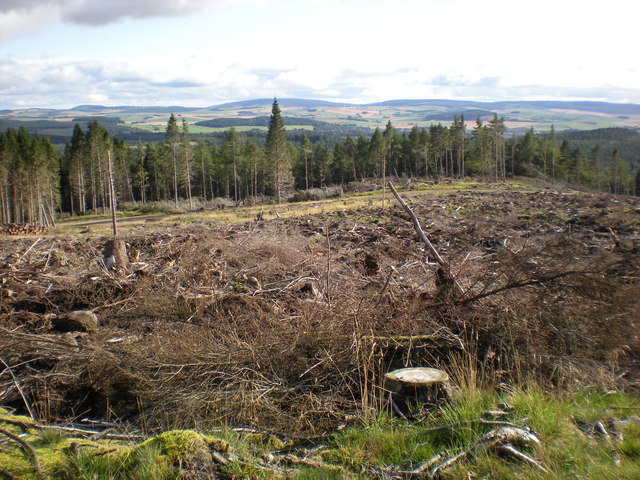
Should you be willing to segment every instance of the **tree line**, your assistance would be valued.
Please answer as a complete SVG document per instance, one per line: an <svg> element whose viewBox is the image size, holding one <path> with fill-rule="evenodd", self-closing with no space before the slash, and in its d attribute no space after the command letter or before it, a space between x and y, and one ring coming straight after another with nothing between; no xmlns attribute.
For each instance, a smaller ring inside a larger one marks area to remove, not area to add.
<svg viewBox="0 0 640 480"><path fill-rule="evenodd" d="M60 160L48 138L37 135L31 135L24 127L17 130L8 129L6 133L0 133L0 220L4 223L14 223L47 226L55 225L56 212L60 205L59 196L60 187L59 164Z"/></svg>
<svg viewBox="0 0 640 480"><path fill-rule="evenodd" d="M456 116L451 124L398 130L389 121L385 128L376 128L369 137L363 134L330 141L318 137L313 143L305 133L295 143L289 140L278 103L274 99L266 139L244 136L231 126L220 142L209 142L203 137L191 138L186 120L179 121L173 113L168 118L163 142L129 144L113 136L95 119L84 129L77 123L62 155L57 155L47 138L30 134L23 128L0 134L0 194L2 222L51 225L57 210L82 215L91 212L107 213L111 205L109 172L113 178L115 198L123 202L187 201L192 208L194 198L209 200L222 197L238 202L248 198L271 197L277 202L285 201L294 189L301 190L375 179L383 184L386 177L455 178L473 176L499 181L515 175L541 174L579 187L619 194L640 194L640 174L638 167L628 164L615 149L607 159L597 144L587 151L574 147L565 139L560 141L552 127L550 133L536 134L531 128L523 137L509 136L504 119L496 115L488 121L477 120L470 130L462 116Z"/></svg>

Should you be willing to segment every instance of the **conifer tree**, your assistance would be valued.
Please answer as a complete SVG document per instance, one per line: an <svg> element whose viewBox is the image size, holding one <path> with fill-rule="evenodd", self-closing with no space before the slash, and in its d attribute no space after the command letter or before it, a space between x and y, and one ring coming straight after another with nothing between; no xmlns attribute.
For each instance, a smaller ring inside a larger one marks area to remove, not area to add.
<svg viewBox="0 0 640 480"><path fill-rule="evenodd" d="M69 203L72 216L75 212L75 205L77 202L78 212L83 216L86 212L85 169L84 142L84 133L80 125L76 123L73 130L71 141L65 150L65 158L68 171L67 176L69 184Z"/></svg>
<svg viewBox="0 0 640 480"><path fill-rule="evenodd" d="M173 169L173 192L175 205L178 206L178 151L180 140L180 133L176 118L172 112L168 121L165 134L165 138L171 152Z"/></svg>
<svg viewBox="0 0 640 480"><path fill-rule="evenodd" d="M305 189L309 190L309 158L312 151L312 147L310 142L304 133L301 140L300 152L300 156L302 157L304 165L305 185Z"/></svg>
<svg viewBox="0 0 640 480"><path fill-rule="evenodd" d="M241 147L241 139L235 128L231 127L227 133L222 148L225 166L225 179L226 183L225 192L227 197L231 198L231 189L230 185L233 185L233 199L237 202L239 199L239 188L238 184L239 178L238 170Z"/></svg>
<svg viewBox="0 0 640 480"><path fill-rule="evenodd" d="M266 143L266 148L268 160L270 164L273 192L276 198L277 204L281 203L285 192L293 183L292 167L291 160L287 146L285 127L281 115L281 111L276 99L274 98L267 136Z"/></svg>
<svg viewBox="0 0 640 480"><path fill-rule="evenodd" d="M184 180L186 192L186 196L189 203L189 209L193 210L192 194L191 189L191 144L188 125L185 119L183 117L182 124L182 129L180 137L181 149L181 153L183 162L185 179Z"/></svg>
<svg viewBox="0 0 640 480"><path fill-rule="evenodd" d="M200 189L200 195L205 201L209 198L207 190L208 189L207 182L209 169L211 161L211 153L205 144L204 140L200 137L198 139L194 154L194 163L198 164L199 171L196 176L199 177Z"/></svg>
<svg viewBox="0 0 640 480"><path fill-rule="evenodd" d="M257 197L259 193L263 191L264 186L262 181L264 176L264 149L260 148L253 141L249 140L244 143L242 154L249 169L249 182L248 195L251 196Z"/></svg>

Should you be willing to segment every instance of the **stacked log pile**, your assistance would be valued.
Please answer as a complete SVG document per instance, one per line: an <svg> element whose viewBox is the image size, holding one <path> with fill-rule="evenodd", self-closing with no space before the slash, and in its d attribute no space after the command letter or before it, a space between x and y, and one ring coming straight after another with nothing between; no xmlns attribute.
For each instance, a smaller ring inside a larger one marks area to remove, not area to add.
<svg viewBox="0 0 640 480"><path fill-rule="evenodd" d="M32 235L44 233L48 233L48 227L36 225L8 223L9 224L2 224L0 230L0 234L17 236L22 235Z"/></svg>

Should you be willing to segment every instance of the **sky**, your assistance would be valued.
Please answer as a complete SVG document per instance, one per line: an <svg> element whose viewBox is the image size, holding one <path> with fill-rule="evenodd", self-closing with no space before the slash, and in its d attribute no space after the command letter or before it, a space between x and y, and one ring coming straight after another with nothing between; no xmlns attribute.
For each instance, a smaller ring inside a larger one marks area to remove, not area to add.
<svg viewBox="0 0 640 480"><path fill-rule="evenodd" d="M487 101L514 100L585 100L640 104L640 60L637 30L640 4L635 0L141 0L0 0L0 109L40 108L66 108L85 104L115 106L174 106L204 107L239 100L262 98L305 98L362 104L395 99L449 99Z"/></svg>

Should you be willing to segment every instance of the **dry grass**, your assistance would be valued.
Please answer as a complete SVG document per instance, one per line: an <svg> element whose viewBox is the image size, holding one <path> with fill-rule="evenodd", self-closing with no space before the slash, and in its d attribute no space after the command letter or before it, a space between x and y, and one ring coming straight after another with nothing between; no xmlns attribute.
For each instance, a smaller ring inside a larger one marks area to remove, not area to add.
<svg viewBox="0 0 640 480"><path fill-rule="evenodd" d="M182 226L169 232L130 233L125 239L130 253L140 256L127 275L108 277L97 262L104 238L50 235L25 255L34 239L13 239L3 244L3 282L0 294L0 356L8 362L43 419L113 415L134 420L150 429L220 425L249 425L296 434L322 432L344 422L349 415L378 411L383 373L402 366L431 365L444 367L470 390L477 386L535 382L550 388L615 382L611 374L635 334L634 315L637 309L638 250L633 246L638 231L615 212L637 207L637 202L575 196L497 192L410 198L435 246L450 260L466 292L464 297L443 304L432 265L423 263L424 255L411 227L398 208L373 208L272 221ZM52 330L49 315L78 309L92 309L100 316L101 328L93 333L60 333ZM23 400L5 371L0 378L0 402L21 408ZM591 204L605 201L611 216L597 217ZM603 227L615 228L615 237Z"/></svg>

